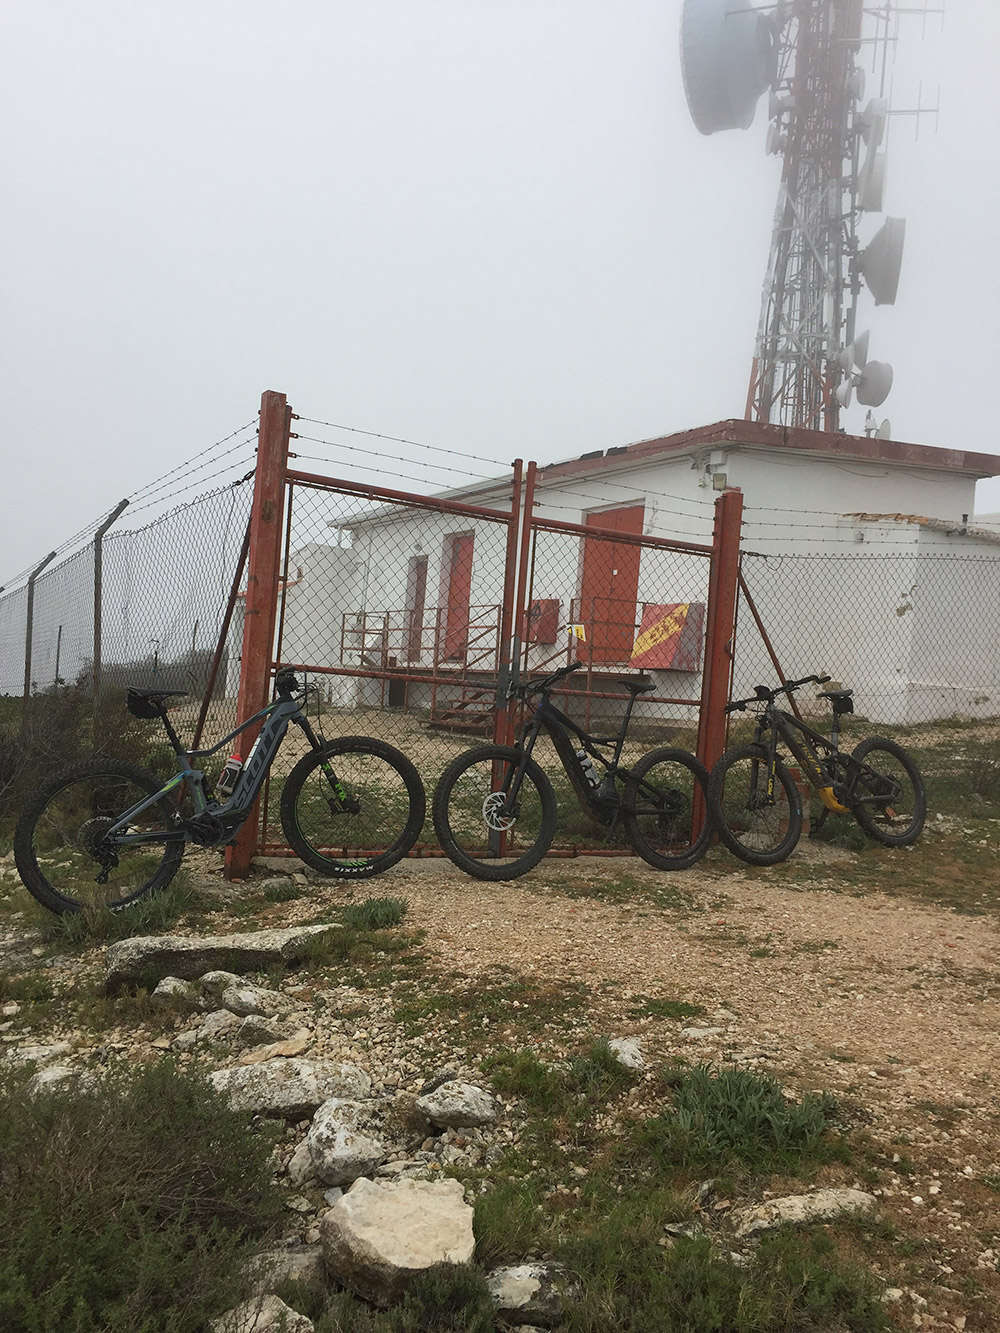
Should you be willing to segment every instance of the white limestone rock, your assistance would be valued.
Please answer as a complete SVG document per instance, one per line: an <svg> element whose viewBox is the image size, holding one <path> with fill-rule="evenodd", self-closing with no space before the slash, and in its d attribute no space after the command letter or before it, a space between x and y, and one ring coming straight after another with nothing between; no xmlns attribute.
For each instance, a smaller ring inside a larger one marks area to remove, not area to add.
<svg viewBox="0 0 1000 1333"><path fill-rule="evenodd" d="M567 1303L579 1297L579 1287L559 1265L548 1263L529 1263L495 1270L486 1277L491 1297L499 1313L507 1320L518 1318L537 1326L554 1327L562 1321Z"/></svg>
<svg viewBox="0 0 1000 1333"><path fill-rule="evenodd" d="M382 1142L365 1131L371 1117L371 1109L358 1101L332 1098L318 1108L306 1137L306 1143L311 1160L314 1175L325 1184L331 1186L345 1186L362 1176L367 1176L381 1164L387 1154Z"/></svg>
<svg viewBox="0 0 1000 1333"><path fill-rule="evenodd" d="M399 1297L415 1276L437 1263L469 1264L474 1254L473 1209L465 1203L463 1187L457 1180L375 1182L361 1177L321 1219L320 1230L326 1268L331 1277L371 1302L384 1306Z"/></svg>
<svg viewBox="0 0 1000 1333"><path fill-rule="evenodd" d="M250 1271L256 1293L264 1295L283 1282L298 1282L319 1287L325 1282L325 1270L321 1247L316 1244L261 1252L251 1260Z"/></svg>
<svg viewBox="0 0 1000 1333"><path fill-rule="evenodd" d="M313 1333L314 1327L312 1321L292 1309L272 1293L253 1297L214 1320L210 1326L211 1333Z"/></svg>
<svg viewBox="0 0 1000 1333"><path fill-rule="evenodd" d="M477 1127L493 1123L497 1118L498 1112L496 1104L490 1093L474 1085L452 1080L442 1084L432 1092L417 1098L415 1104L417 1111L433 1124L441 1128L460 1128Z"/></svg>
<svg viewBox="0 0 1000 1333"><path fill-rule="evenodd" d="M189 1014L202 1011L207 1007L197 986L191 982L177 977L169 976L159 981L150 996L150 1001L158 1007L182 1014Z"/></svg>
<svg viewBox="0 0 1000 1333"><path fill-rule="evenodd" d="M741 1238L786 1225L831 1221L843 1216L871 1213L876 1205L876 1197L866 1192L849 1188L827 1188L801 1195L788 1196L771 1200L764 1204L742 1209L735 1216L737 1227L736 1236Z"/></svg>
<svg viewBox="0 0 1000 1333"><path fill-rule="evenodd" d="M619 1038L611 1038L608 1043L609 1048L619 1064L630 1071L641 1072L645 1067L645 1061L639 1040L635 1038Z"/></svg>
<svg viewBox="0 0 1000 1333"><path fill-rule="evenodd" d="M278 1057L258 1064L232 1067L216 1071L208 1079L216 1089L226 1095L234 1108L289 1119L299 1119L312 1115L323 1102L333 1097L357 1100L369 1097L371 1090L371 1080L367 1073L355 1065L324 1060L312 1061L297 1057L285 1058Z"/></svg>
<svg viewBox="0 0 1000 1333"><path fill-rule="evenodd" d="M208 937L165 936L128 938L111 945L106 952L107 973L104 988L110 994L130 985L144 983L152 973L159 979L170 976L186 979L200 978L216 969L227 968L235 972L263 970L273 965L301 959L314 947L317 940L342 930L338 924L315 925Z"/></svg>

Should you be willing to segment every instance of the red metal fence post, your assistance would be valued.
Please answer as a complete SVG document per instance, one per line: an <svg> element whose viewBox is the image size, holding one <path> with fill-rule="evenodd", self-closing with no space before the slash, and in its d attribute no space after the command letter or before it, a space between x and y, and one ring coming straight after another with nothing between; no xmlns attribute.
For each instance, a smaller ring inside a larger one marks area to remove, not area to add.
<svg viewBox="0 0 1000 1333"><path fill-rule="evenodd" d="M291 412L284 394L266 390L261 399L257 460L251 516L244 630L236 724L242 723L268 703L275 629L283 527L283 505L288 456ZM258 843L259 803L255 803L234 844L226 850L226 878L242 878L247 874ZM241 739L244 753L254 737L250 729Z"/></svg>
<svg viewBox="0 0 1000 1333"><path fill-rule="evenodd" d="M725 707L728 701L733 657L733 644L739 568L743 497L740 489L729 489L716 500L711 570L709 583L703 679L698 734L697 755L709 771L724 751L726 732Z"/></svg>
<svg viewBox="0 0 1000 1333"><path fill-rule="evenodd" d="M504 582L498 639L497 675L498 679L495 706L493 739L495 744L510 745L513 739L512 704L505 694L511 671L517 671L512 661L512 637L514 630L516 609L514 604L516 567L517 561L523 466L522 459L515 459L513 469L510 518L507 527Z"/></svg>

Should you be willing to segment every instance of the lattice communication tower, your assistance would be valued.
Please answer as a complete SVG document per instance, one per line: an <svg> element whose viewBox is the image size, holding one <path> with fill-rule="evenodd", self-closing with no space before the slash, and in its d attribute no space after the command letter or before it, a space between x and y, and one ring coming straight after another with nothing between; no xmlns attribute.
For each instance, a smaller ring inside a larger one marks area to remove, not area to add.
<svg viewBox="0 0 1000 1333"><path fill-rule="evenodd" d="M865 287L878 305L895 303L902 261L906 221L889 216L866 242L868 216L883 212L887 157L884 144L891 113L886 95L887 70L901 14L941 12L901 7L895 0L872 5L859 0L788 0L758 9L745 0L684 0L681 28L681 60L688 106L696 126L704 134L751 126L760 95L769 91L767 151L782 158L782 171L746 409L747 419L831 431L839 431L841 414L854 397L869 410L866 430L887 436L890 423L876 423L870 410L886 401L894 376L890 364L868 359L869 335L856 333L859 300ZM868 67L874 72L878 93L865 100ZM916 115L938 109L919 106Z"/></svg>

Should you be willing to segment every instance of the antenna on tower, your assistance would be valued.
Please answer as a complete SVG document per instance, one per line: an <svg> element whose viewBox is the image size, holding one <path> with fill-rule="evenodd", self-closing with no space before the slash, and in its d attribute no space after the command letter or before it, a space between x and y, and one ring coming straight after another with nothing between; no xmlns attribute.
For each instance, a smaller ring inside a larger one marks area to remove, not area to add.
<svg viewBox="0 0 1000 1333"><path fill-rule="evenodd" d="M815 429L840 430L841 414L855 398L862 406L880 406L891 390L894 372L888 363L868 360L868 334L856 336L859 302L867 291L877 306L895 303L901 275L906 223L891 216L865 241L860 234L867 216L884 211L888 170L887 129L895 116L914 116L918 130L924 115L939 115L939 104L924 106L922 85L914 109L895 110L886 89L902 18L943 16L943 7L926 0L785 0L757 9L747 0L684 0L681 23L681 62L688 105L696 127L704 134L750 127L762 95L767 93L766 152L782 158L782 172L747 405L747 418ZM860 63L871 47L871 75Z"/></svg>

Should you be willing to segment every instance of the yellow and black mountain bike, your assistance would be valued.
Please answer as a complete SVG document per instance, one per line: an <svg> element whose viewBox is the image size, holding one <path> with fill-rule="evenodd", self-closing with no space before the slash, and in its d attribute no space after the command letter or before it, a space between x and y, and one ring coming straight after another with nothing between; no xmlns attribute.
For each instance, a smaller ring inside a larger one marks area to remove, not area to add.
<svg viewBox="0 0 1000 1333"><path fill-rule="evenodd" d="M796 784L778 753L778 742L783 742L824 805L820 823L829 812L851 813L868 836L888 846L905 846L917 841L927 815L924 781L910 754L890 738L868 737L848 755L838 749L840 717L853 712L852 690L821 691L819 697L831 701L833 718L829 739L808 727L796 717L775 707L775 699L810 683L825 684L831 677L813 675L773 689L758 684L753 697L728 704L727 713L760 706L752 743L727 750L711 771L708 789L709 808L720 839L735 855L752 864L771 865L786 859L798 843L802 828L802 803Z"/></svg>

